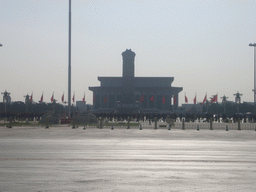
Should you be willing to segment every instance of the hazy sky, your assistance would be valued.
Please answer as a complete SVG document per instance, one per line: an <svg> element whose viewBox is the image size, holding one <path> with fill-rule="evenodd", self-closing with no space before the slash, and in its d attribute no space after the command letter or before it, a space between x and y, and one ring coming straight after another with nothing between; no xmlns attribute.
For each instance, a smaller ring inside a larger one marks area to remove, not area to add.
<svg viewBox="0 0 256 192"><path fill-rule="evenodd" d="M145 0L72 0L72 95L74 91L76 100L82 100L85 91L87 103L92 103L92 92L88 90L88 86L100 86L97 76L122 76L122 58L121 53L127 49L131 49L136 53L135 62L135 76L164 77L174 77L173 86L183 87L183 91L179 94L180 104L184 103L185 92L191 104L196 92L198 101L202 102L206 93L209 97L218 93L218 101L225 94L229 100L235 101L233 94L238 91L243 94L242 101L253 102L254 73L254 53L253 48L247 45L256 42L256 0ZM11 92L12 101L24 101L24 95L33 93L34 100L38 101L44 91L44 102L50 102L52 92L59 103L64 92L67 101L68 83L68 0L0 0L0 41L3 45L0 49L0 72L1 92L6 90Z"/></svg>

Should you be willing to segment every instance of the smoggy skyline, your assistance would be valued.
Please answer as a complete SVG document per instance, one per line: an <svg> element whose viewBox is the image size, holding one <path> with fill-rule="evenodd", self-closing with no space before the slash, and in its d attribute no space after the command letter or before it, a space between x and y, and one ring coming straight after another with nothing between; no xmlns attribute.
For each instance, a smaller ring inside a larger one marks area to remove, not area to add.
<svg viewBox="0 0 256 192"><path fill-rule="evenodd" d="M189 103L192 103L196 93L198 102L202 102L206 93L208 98L218 93L218 102L225 93L229 100L234 101L234 94L238 91L243 94L241 101L253 102L254 72L254 52L249 43L256 43L256 0L236 1L219 0L213 1L186 0L176 1L146 1L142 0L134 1L130 0L122 1L111 0L104 2L96 0L90 1L72 0L72 96L75 91L75 100L82 100L85 91L86 103L93 103L92 92L88 90L88 86L99 86L98 76L122 76L122 52L129 48L135 52L135 76L160 77L174 77L173 86L183 87L183 91L179 95L179 104L185 103L184 95L186 94ZM61 102L61 98L64 91L66 102L68 95L68 0L46 0L42 1L24 0L0 1L0 18L1 22L0 43L4 46L0 47L1 92L7 91L11 93L12 101L24 101L24 95L33 93L33 101L39 101L44 91L44 102L49 102L53 93L57 102Z"/></svg>

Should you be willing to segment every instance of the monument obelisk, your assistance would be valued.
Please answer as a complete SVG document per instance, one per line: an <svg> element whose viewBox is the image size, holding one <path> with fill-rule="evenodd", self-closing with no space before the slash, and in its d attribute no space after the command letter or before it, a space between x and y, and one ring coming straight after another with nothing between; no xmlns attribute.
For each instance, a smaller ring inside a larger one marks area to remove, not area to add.
<svg viewBox="0 0 256 192"><path fill-rule="evenodd" d="M134 63L135 53L130 50L132 49L126 50L126 51L122 53L123 59L123 72L122 91L122 107L123 111L128 112L132 112L134 108L135 101L134 94Z"/></svg>

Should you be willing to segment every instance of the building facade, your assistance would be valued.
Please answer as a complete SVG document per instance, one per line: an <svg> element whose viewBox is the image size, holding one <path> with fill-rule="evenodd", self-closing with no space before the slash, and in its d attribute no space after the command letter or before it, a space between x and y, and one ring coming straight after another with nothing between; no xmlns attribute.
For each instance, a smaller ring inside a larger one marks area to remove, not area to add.
<svg viewBox="0 0 256 192"><path fill-rule="evenodd" d="M178 94L182 91L183 87L172 87L171 85L174 80L174 77L134 77L134 63L135 53L130 50L126 50L126 51L122 53L123 59L123 77L98 77L98 79L101 83L99 87L89 87L89 90L93 91L93 110L100 112L119 112L123 113L146 112L152 112L156 113L167 112L173 111L178 105Z"/></svg>

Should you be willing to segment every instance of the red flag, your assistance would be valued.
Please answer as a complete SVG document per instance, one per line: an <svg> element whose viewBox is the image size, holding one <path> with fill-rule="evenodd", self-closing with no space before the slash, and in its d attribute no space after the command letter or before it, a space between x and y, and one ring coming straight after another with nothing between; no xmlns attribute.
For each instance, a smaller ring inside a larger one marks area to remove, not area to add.
<svg viewBox="0 0 256 192"><path fill-rule="evenodd" d="M178 103L177 102L177 99L175 95L174 97L174 104Z"/></svg>
<svg viewBox="0 0 256 192"><path fill-rule="evenodd" d="M53 93L51 98L51 102L55 101L54 100L54 93Z"/></svg>
<svg viewBox="0 0 256 192"><path fill-rule="evenodd" d="M106 95L103 102L104 103L108 102L107 101Z"/></svg>
<svg viewBox="0 0 256 192"><path fill-rule="evenodd" d="M195 98L193 100L194 104L196 104L196 95Z"/></svg>
<svg viewBox="0 0 256 192"><path fill-rule="evenodd" d="M93 99L93 104L96 100L96 96L94 96Z"/></svg>
<svg viewBox="0 0 256 192"><path fill-rule="evenodd" d="M145 101L144 100L144 95L142 93L140 101L141 102Z"/></svg>
<svg viewBox="0 0 256 192"><path fill-rule="evenodd" d="M216 103L218 99L217 100L218 94L216 94L215 99Z"/></svg>
<svg viewBox="0 0 256 192"><path fill-rule="evenodd" d="M73 102L75 102L75 92L72 99Z"/></svg>
<svg viewBox="0 0 256 192"><path fill-rule="evenodd" d="M186 94L185 97L185 102L188 103L188 100Z"/></svg>
<svg viewBox="0 0 256 192"><path fill-rule="evenodd" d="M61 99L62 101L63 103L64 101L64 92Z"/></svg>
<svg viewBox="0 0 256 192"><path fill-rule="evenodd" d="M211 103L216 102L217 102L217 95L218 94L214 95L212 99L211 98Z"/></svg>
<svg viewBox="0 0 256 192"><path fill-rule="evenodd" d="M43 101L43 92L41 96L40 103L44 102Z"/></svg>
<svg viewBox="0 0 256 192"><path fill-rule="evenodd" d="M154 100L154 97L153 95L150 99L153 103Z"/></svg>
<svg viewBox="0 0 256 192"><path fill-rule="evenodd" d="M32 93L30 98L30 102L34 101L33 100L33 93Z"/></svg>
<svg viewBox="0 0 256 192"><path fill-rule="evenodd" d="M166 103L165 94L162 99L163 104L165 104Z"/></svg>
<svg viewBox="0 0 256 192"><path fill-rule="evenodd" d="M207 94L206 94L204 99L202 103L203 105L207 100Z"/></svg>
<svg viewBox="0 0 256 192"><path fill-rule="evenodd" d="M85 103L85 92L84 94L84 98L83 96L82 102Z"/></svg>

